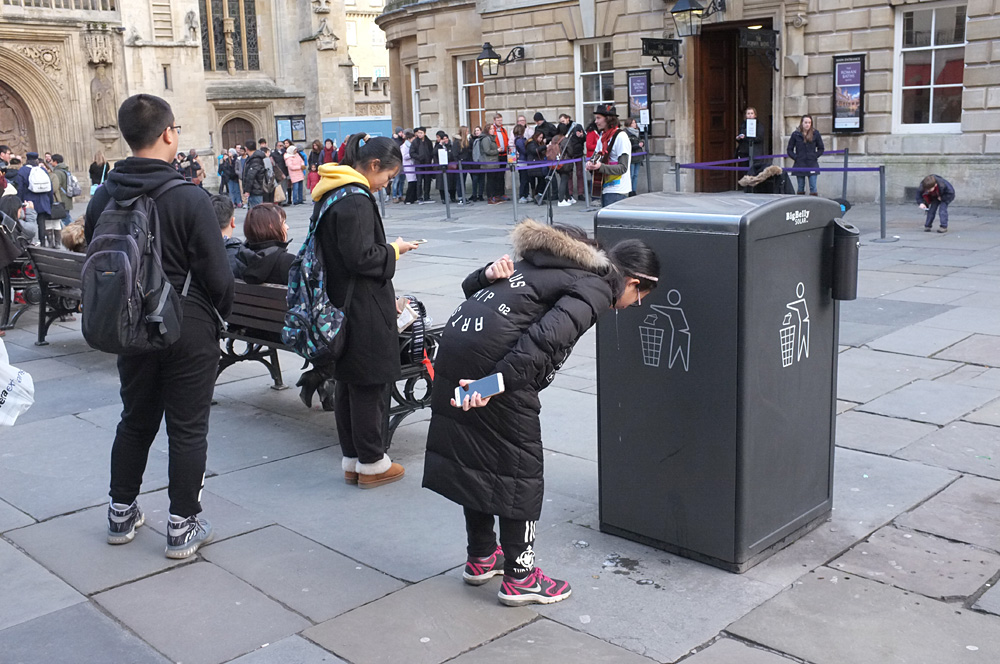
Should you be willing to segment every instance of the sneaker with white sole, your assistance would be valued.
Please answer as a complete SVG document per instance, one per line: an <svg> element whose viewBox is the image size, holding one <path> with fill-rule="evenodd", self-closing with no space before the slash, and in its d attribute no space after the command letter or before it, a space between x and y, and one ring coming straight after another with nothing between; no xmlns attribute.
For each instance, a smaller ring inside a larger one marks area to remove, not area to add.
<svg viewBox="0 0 1000 664"><path fill-rule="evenodd" d="M212 541L214 534L211 524L206 519L200 519L197 515L193 515L180 522L173 522L168 517L167 532L167 544L165 552L166 557L174 559L182 559L192 556L202 545Z"/></svg>
<svg viewBox="0 0 1000 664"><path fill-rule="evenodd" d="M568 200L563 200L558 202L558 207L564 207L571 206L572 202Z"/></svg>
<svg viewBox="0 0 1000 664"><path fill-rule="evenodd" d="M116 503L110 503L108 510L108 529L107 542L114 545L128 543L134 539L136 529L144 524L144 516L135 500L133 503L121 510L115 507Z"/></svg>
<svg viewBox="0 0 1000 664"><path fill-rule="evenodd" d="M468 557L463 574L463 579L467 584L479 586L485 583L495 576L503 574L505 559L500 546L497 546L496 550L490 556L481 558L472 556Z"/></svg>
<svg viewBox="0 0 1000 664"><path fill-rule="evenodd" d="M538 568L534 568L524 580L505 575L498 596L501 603L508 606L520 606L530 604L548 604L558 602L572 595L570 585L565 581L549 578Z"/></svg>

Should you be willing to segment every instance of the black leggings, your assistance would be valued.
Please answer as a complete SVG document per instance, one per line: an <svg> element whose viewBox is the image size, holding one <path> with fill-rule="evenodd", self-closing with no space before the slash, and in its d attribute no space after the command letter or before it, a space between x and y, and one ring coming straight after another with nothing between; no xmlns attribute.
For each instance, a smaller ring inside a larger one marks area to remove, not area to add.
<svg viewBox="0 0 1000 664"><path fill-rule="evenodd" d="M534 552L533 547L536 521L514 520L499 516L500 530L500 541L505 559L504 574L522 578L531 572L534 567ZM468 541L467 552L469 556L483 558L491 555L496 547L495 516L465 507L464 511Z"/></svg>

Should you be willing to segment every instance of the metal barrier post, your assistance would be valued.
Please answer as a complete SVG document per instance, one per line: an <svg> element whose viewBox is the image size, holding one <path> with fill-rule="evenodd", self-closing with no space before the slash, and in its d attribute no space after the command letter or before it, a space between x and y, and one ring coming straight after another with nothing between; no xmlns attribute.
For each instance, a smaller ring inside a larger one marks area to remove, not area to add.
<svg viewBox="0 0 1000 664"><path fill-rule="evenodd" d="M646 153L644 163L646 173L647 193L652 191L651 178L651 154L649 150L648 143L648 137L647 142Z"/></svg>
<svg viewBox="0 0 1000 664"><path fill-rule="evenodd" d="M581 159L580 169L583 169L583 184L585 199L585 205L586 209L591 208L591 186L588 180L586 168L587 159L585 155Z"/></svg>
<svg viewBox="0 0 1000 664"><path fill-rule="evenodd" d="M680 175L681 170L680 165L675 162L675 192L680 193L681 189L681 173Z"/></svg>
<svg viewBox="0 0 1000 664"><path fill-rule="evenodd" d="M465 175L462 168L463 162L459 161L458 164L459 186L460 194L460 204L464 206L467 205L466 192L464 182Z"/></svg>
<svg viewBox="0 0 1000 664"><path fill-rule="evenodd" d="M880 238L873 239L873 242L882 243L896 242L899 238L897 237L887 238L886 199L885 166L879 165L880 209Z"/></svg>
<svg viewBox="0 0 1000 664"><path fill-rule="evenodd" d="M444 202L446 206L446 219L450 221L451 217L450 207L451 197L448 187L448 165L441 165L441 175L444 194Z"/></svg>
<svg viewBox="0 0 1000 664"><path fill-rule="evenodd" d="M842 197L845 201L847 199L848 179L848 171L846 170L849 166L849 148L845 147L844 152L844 169L843 178Z"/></svg>
<svg viewBox="0 0 1000 664"><path fill-rule="evenodd" d="M385 199L384 188L378 191L379 197L380 211L382 218L386 218Z"/></svg>
<svg viewBox="0 0 1000 664"><path fill-rule="evenodd" d="M514 222L517 223L518 219L518 201L516 181L518 177L517 168L517 163L512 163L507 165L511 173L512 187L515 190L511 198L513 205Z"/></svg>

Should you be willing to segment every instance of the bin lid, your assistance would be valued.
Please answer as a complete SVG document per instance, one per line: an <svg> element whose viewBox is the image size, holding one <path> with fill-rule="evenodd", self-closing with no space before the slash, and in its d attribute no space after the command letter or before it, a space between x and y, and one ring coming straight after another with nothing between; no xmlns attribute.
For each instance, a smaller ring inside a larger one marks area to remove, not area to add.
<svg viewBox="0 0 1000 664"><path fill-rule="evenodd" d="M595 227L607 227L626 226L630 228L737 235L756 219L777 218L791 221L806 220L814 209L825 223L840 213L840 205L825 198L772 194L747 194L740 192L702 193L677 193L655 192L628 198L598 211L595 220Z"/></svg>

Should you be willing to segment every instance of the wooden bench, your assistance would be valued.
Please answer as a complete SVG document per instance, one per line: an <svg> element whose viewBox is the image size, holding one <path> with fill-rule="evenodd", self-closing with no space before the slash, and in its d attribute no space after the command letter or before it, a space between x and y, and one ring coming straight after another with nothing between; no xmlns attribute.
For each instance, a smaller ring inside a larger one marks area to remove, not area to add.
<svg viewBox="0 0 1000 664"><path fill-rule="evenodd" d="M67 250L32 246L27 249L34 267L41 293L41 299L38 320L38 334L35 345L40 346L49 345L45 338L52 323L63 316L75 314L78 310L81 298L81 274L86 254L66 251Z"/></svg>
<svg viewBox="0 0 1000 664"><path fill-rule="evenodd" d="M236 280L232 314L227 319L228 329L221 334L225 343L218 369L218 376L227 368L241 361L257 361L266 366L272 380L271 389L281 390L287 388L282 379L278 350L294 351L280 340L287 308L286 301L287 287L267 284L253 285ZM391 396L389 436L390 441L397 427L410 413L430 406L432 381L425 364L412 362L410 351L413 337L406 331L400 335L401 377L391 388ZM432 362L435 358L443 327L438 326L425 331L425 349Z"/></svg>

